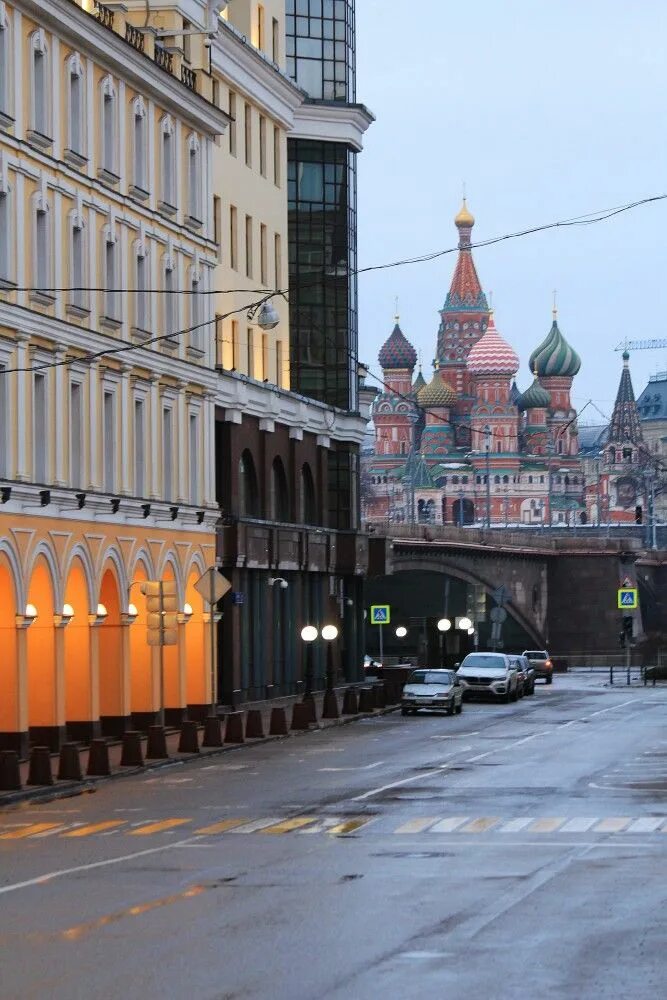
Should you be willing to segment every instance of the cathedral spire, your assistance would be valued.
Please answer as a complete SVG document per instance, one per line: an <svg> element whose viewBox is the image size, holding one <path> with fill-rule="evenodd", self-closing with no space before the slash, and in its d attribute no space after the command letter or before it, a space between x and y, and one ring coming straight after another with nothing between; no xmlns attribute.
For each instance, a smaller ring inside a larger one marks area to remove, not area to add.
<svg viewBox="0 0 667 1000"><path fill-rule="evenodd" d="M629 354L626 349L623 353L623 367L611 421L609 436L610 443L617 444L629 441L637 446L642 442L642 431L629 368Z"/></svg>
<svg viewBox="0 0 667 1000"><path fill-rule="evenodd" d="M467 205L465 197L460 210L454 220L459 233L459 253L449 292L445 301L444 311L451 312L465 311L478 312L488 312L488 304L479 280L471 250L471 234L475 220Z"/></svg>

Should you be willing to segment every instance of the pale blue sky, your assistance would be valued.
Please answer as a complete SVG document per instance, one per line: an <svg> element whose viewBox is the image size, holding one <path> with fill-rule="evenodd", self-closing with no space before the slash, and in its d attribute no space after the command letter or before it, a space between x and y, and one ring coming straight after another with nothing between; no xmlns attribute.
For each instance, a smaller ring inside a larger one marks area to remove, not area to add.
<svg viewBox="0 0 667 1000"><path fill-rule="evenodd" d="M457 245L453 222L465 180L469 206L477 220L472 239L481 239L667 192L665 105L667 90L667 2L663 0L557 0L465 0L456 4L437 0L357 0L358 96L377 116L359 160L360 267ZM579 408L592 396L605 413L611 413L622 361L612 349L624 338L667 337L665 251L667 200L590 227L545 233L474 251L482 287L493 291L496 325L521 356L520 387L528 385L528 354L545 337L551 322L552 289L558 289L560 328L582 357L582 369L574 384L573 398ZM360 276L360 357L376 366L378 349L392 328L395 296L399 297L402 329L423 355L425 376L430 373L439 318L456 258ZM637 396L651 373L667 370L667 351L645 351L632 354L631 369ZM589 406L582 422L597 421Z"/></svg>

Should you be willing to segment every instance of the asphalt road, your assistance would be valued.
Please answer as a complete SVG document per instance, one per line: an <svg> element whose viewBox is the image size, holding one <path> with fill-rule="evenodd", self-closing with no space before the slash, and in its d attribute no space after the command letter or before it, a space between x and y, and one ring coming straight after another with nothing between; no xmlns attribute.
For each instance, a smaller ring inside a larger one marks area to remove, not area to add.
<svg viewBox="0 0 667 1000"><path fill-rule="evenodd" d="M50 997L54 1000L153 998L335 1000L556 998L640 1000L664 995L666 978L664 940L667 855L667 690L607 688L587 679L556 677L553 687L539 686L534 697L510 706L466 704L462 716L381 717L102 785L94 793L0 814L0 997L4 1000Z"/></svg>

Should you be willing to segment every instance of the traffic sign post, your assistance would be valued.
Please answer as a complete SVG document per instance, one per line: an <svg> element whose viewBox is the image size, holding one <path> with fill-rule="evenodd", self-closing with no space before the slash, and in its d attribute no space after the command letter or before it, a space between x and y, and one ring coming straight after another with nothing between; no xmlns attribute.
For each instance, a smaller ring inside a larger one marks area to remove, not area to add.
<svg viewBox="0 0 667 1000"><path fill-rule="evenodd" d="M617 603L618 609L626 611L636 610L638 607L638 592L637 588L623 586L617 590Z"/></svg>
<svg viewBox="0 0 667 1000"><path fill-rule="evenodd" d="M231 590L232 584L216 567L211 567L193 584L196 590L210 606L210 623L211 627L210 638L211 682L211 714L216 715L217 703L216 638L214 609L218 602Z"/></svg>
<svg viewBox="0 0 667 1000"><path fill-rule="evenodd" d="M383 626L391 624L391 609L390 605L372 605L371 610L370 623L379 627L379 652L380 662L383 663Z"/></svg>

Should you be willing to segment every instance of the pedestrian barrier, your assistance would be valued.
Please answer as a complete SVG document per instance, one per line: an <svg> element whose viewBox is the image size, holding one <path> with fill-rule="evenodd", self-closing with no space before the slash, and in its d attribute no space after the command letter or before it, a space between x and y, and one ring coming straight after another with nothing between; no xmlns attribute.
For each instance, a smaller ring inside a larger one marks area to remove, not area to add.
<svg viewBox="0 0 667 1000"><path fill-rule="evenodd" d="M372 713L375 707L375 695L373 689L369 687L362 687L359 691L359 712L364 713Z"/></svg>
<svg viewBox="0 0 667 1000"><path fill-rule="evenodd" d="M200 752L199 747L198 726L196 722L191 720L184 720L181 724L181 728L178 749L178 753L193 753L197 754Z"/></svg>
<svg viewBox="0 0 667 1000"><path fill-rule="evenodd" d="M29 771L27 783L29 785L49 786L54 784L53 774L52 774L50 754L51 752L49 747L33 747L30 752L29 763Z"/></svg>
<svg viewBox="0 0 667 1000"><path fill-rule="evenodd" d="M264 730L262 712L258 709L248 709L246 716L246 729L245 733L246 739L264 739Z"/></svg>
<svg viewBox="0 0 667 1000"><path fill-rule="evenodd" d="M0 751L0 791L20 790L22 786L21 783L18 752L10 750Z"/></svg>
<svg viewBox="0 0 667 1000"><path fill-rule="evenodd" d="M227 743L240 744L244 742L244 713L240 711L238 712L233 712L227 715L226 720L224 742Z"/></svg>
<svg viewBox="0 0 667 1000"><path fill-rule="evenodd" d="M86 772L87 776L107 776L111 774L108 746L107 742L105 738L96 738L91 741Z"/></svg>
<svg viewBox="0 0 667 1000"><path fill-rule="evenodd" d="M343 715L354 715L358 713L359 709L356 689L354 687L350 687L345 690L343 701L342 712Z"/></svg>
<svg viewBox="0 0 667 1000"><path fill-rule="evenodd" d="M317 724L317 711L315 699L312 694L307 694L303 696L302 701L303 705L308 707L309 715L309 721L313 724Z"/></svg>
<svg viewBox="0 0 667 1000"><path fill-rule="evenodd" d="M222 733L221 722L217 715L209 715L205 720L202 746L205 748L217 748L222 746Z"/></svg>
<svg viewBox="0 0 667 1000"><path fill-rule="evenodd" d="M340 716L337 696L334 690L329 691L325 691L323 705L323 719L338 719Z"/></svg>
<svg viewBox="0 0 667 1000"><path fill-rule="evenodd" d="M386 699L384 683L378 683L373 686L374 707L378 709L384 709L386 706Z"/></svg>
<svg viewBox="0 0 667 1000"><path fill-rule="evenodd" d="M148 738L146 754L146 759L167 759L169 755L168 753L166 739L166 732L164 727L159 725L149 726L148 733Z"/></svg>
<svg viewBox="0 0 667 1000"><path fill-rule="evenodd" d="M126 731L122 736L122 747L120 765L125 766L140 767L144 765L143 750L140 733L136 731Z"/></svg>
<svg viewBox="0 0 667 1000"><path fill-rule="evenodd" d="M311 711L310 707L302 702L295 702L293 706L291 728L294 731L304 731L309 729L311 716Z"/></svg>
<svg viewBox="0 0 667 1000"><path fill-rule="evenodd" d="M63 744L60 750L58 776L58 780L62 780L79 781L83 780L80 757L80 750L78 744L71 742Z"/></svg>
<svg viewBox="0 0 667 1000"><path fill-rule="evenodd" d="M283 736L288 734L287 722L285 708L283 707L273 707L271 711L269 731L270 735L278 735Z"/></svg>

